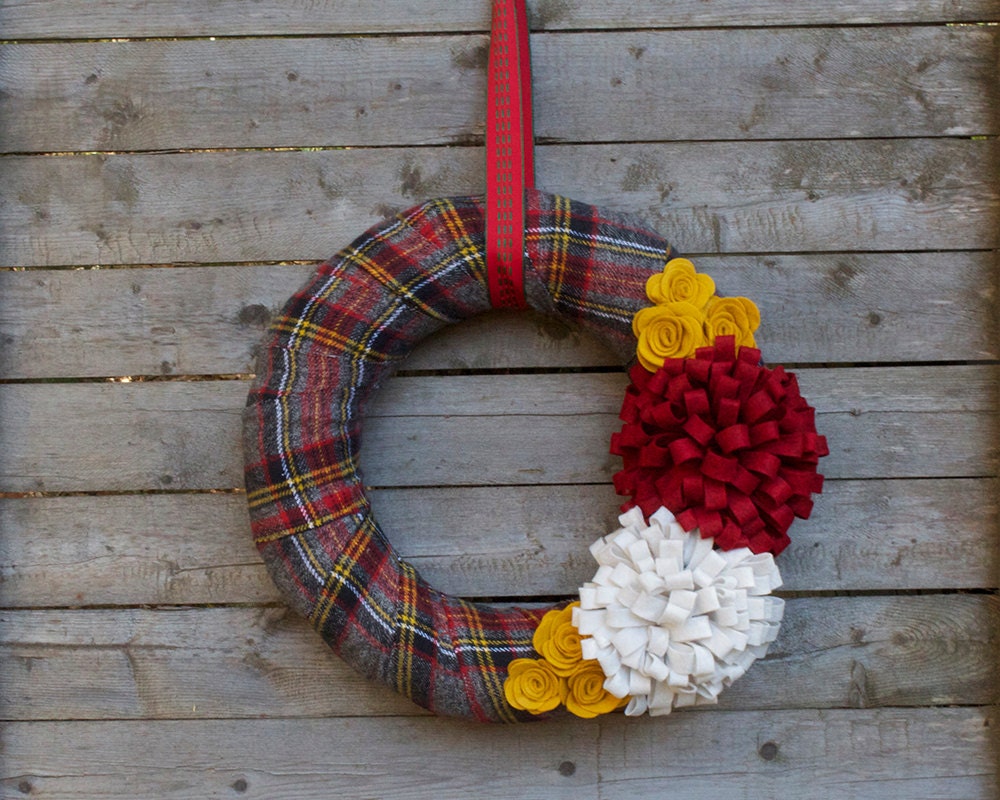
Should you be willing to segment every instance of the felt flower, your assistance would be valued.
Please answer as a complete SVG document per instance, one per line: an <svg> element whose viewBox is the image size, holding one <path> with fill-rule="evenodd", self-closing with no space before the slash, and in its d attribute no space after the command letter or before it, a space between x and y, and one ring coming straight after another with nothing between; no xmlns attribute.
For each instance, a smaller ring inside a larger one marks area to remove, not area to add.
<svg viewBox="0 0 1000 800"><path fill-rule="evenodd" d="M712 537L722 550L747 547L752 551L778 554L789 542L787 531L795 517L808 518L812 507L811 493L821 492L823 480L817 469L819 457L829 454L826 439L815 431L815 411L801 396L795 375L759 365L760 351L744 346L737 355L732 336L720 336L713 347L700 348L693 359L669 359L654 375L638 365L632 368L621 415L625 425L611 439L611 453L623 456L623 469L612 477L618 493L631 497L622 510L637 506L648 516L662 505L674 513L686 530L699 529L703 537Z"/></svg>
<svg viewBox="0 0 1000 800"><path fill-rule="evenodd" d="M579 633L572 621L572 609L579 603L574 603L562 609L550 611L545 614L534 634L533 645L536 651L545 659L556 674L563 677L568 677L577 669L582 658Z"/></svg>
<svg viewBox="0 0 1000 800"><path fill-rule="evenodd" d="M504 683L504 693L508 702L513 708L536 714L540 714L553 710L566 700L567 683L555 673L547 661L521 658L509 662L507 678Z"/></svg>
<svg viewBox="0 0 1000 800"><path fill-rule="evenodd" d="M737 348L744 346L755 347L754 333L760 325L761 318L757 306L745 297L714 297L708 303L705 321L705 330L708 343L712 344L721 336L733 336Z"/></svg>
<svg viewBox="0 0 1000 800"><path fill-rule="evenodd" d="M646 283L646 295L654 304L661 304L677 302L687 302L700 309L704 308L715 291L715 282L710 276L697 273L692 262L683 258L676 258L668 261L662 272L651 276Z"/></svg>
<svg viewBox="0 0 1000 800"><path fill-rule="evenodd" d="M644 368L652 372L659 368L666 359L692 357L698 348L706 344L704 329L705 314L702 309L688 302L673 302L640 309L633 318L632 327L637 339L637 358Z"/></svg>
<svg viewBox="0 0 1000 800"><path fill-rule="evenodd" d="M746 548L722 552L714 549L712 539L685 532L668 510L660 507L647 524L637 508L618 518L623 527L594 543L590 549L599 565L593 580L580 588L581 604L573 614L583 638L584 656L595 659L606 677L602 687L615 698L629 698L625 715L666 714L676 707L715 703L722 689L744 673L753 661L763 656L778 633L784 601L768 595L782 583L771 553L756 555ZM588 694L596 694L594 687L587 686ZM572 684L566 706L573 697Z"/></svg>
<svg viewBox="0 0 1000 800"><path fill-rule="evenodd" d="M509 704L515 708L537 714L550 711L563 704L576 716L590 718L620 708L627 702L608 694L603 688L605 676L597 661L583 661L579 631L572 620L580 602L574 602L564 608L548 611L541 619L533 637L532 645L543 658L537 659L516 659L509 664L507 677L504 684L504 692Z"/></svg>
<svg viewBox="0 0 1000 800"><path fill-rule="evenodd" d="M568 711L581 718L591 718L611 712L627 704L628 700L616 697L604 688L606 676L597 660L585 660L578 663L577 669L569 677L567 683L568 690L565 704Z"/></svg>

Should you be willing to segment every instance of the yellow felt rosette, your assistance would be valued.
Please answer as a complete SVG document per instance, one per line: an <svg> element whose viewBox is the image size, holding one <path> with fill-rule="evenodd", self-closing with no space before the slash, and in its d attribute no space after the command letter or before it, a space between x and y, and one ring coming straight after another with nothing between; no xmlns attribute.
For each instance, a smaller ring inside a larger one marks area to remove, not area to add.
<svg viewBox="0 0 1000 800"><path fill-rule="evenodd" d="M604 689L606 676L599 662L595 660L580 661L577 670L567 679L567 693L565 704L568 711L580 718L592 718L613 711L628 703L629 698L620 699Z"/></svg>
<svg viewBox="0 0 1000 800"><path fill-rule="evenodd" d="M533 637L533 647L549 664L556 674L565 677L571 675L577 667L582 658L579 632L572 622L572 611L574 606L579 606L579 602L575 602L560 610L548 612L543 618Z"/></svg>
<svg viewBox="0 0 1000 800"><path fill-rule="evenodd" d="M697 273L692 262L684 258L676 258L667 262L662 272L651 276L646 283L646 294L653 303L660 304L679 302L686 302L703 309L715 292L715 282L710 276Z"/></svg>
<svg viewBox="0 0 1000 800"><path fill-rule="evenodd" d="M541 714L555 709L566 700L567 682L556 674L549 663L544 660L528 659L523 658L512 660L508 666L508 674L504 684L504 694L511 707L534 714Z"/></svg>
<svg viewBox="0 0 1000 800"><path fill-rule="evenodd" d="M672 302L640 309L633 318L632 327L637 340L637 355L639 362L648 370L655 373L667 359L693 357L697 349L707 344L704 328L705 313L695 305L685 302Z"/></svg>
<svg viewBox="0 0 1000 800"><path fill-rule="evenodd" d="M708 304L705 320L705 329L709 343L713 343L720 336L734 336L737 349L742 346L755 347L754 333L760 325L761 317L757 306L750 300L744 297L714 297Z"/></svg>

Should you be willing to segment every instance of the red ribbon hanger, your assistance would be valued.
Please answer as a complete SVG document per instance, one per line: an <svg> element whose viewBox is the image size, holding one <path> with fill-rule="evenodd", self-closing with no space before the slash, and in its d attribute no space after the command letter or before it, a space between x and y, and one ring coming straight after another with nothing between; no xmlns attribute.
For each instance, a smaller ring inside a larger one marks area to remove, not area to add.
<svg viewBox="0 0 1000 800"><path fill-rule="evenodd" d="M524 291L524 190L534 186L534 177L530 55L525 0L494 0L488 72L486 134L487 167L486 219L486 261L491 304L496 308L526 308L527 304Z"/></svg>

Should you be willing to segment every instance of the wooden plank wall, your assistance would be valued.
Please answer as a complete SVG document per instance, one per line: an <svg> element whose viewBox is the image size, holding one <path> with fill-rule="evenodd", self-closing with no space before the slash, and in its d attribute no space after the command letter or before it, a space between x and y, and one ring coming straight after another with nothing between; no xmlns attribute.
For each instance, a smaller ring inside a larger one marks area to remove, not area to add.
<svg viewBox="0 0 1000 800"><path fill-rule="evenodd" d="M793 365L831 443L827 490L779 562L786 578L787 620L771 655L726 694L719 708L651 720L607 719L500 728L437 719L351 674L283 604L250 543L242 487L239 418L257 345L270 317L321 260L380 218L431 196L481 192L487 0L317 2L166 0L6 0L0 4L0 599L0 797L11 798L389 797L686 798L995 798L997 432L998 4L992 0L815 0L536 0L531 6L539 185L551 191L644 216L716 279L722 293L754 297L765 318L759 335L767 361ZM613 460L606 453L625 379L602 347L552 319L491 314L428 341L384 391L366 437L365 462L378 510L398 546L440 588L469 596L537 599L570 594L592 572L585 546L614 525Z"/></svg>

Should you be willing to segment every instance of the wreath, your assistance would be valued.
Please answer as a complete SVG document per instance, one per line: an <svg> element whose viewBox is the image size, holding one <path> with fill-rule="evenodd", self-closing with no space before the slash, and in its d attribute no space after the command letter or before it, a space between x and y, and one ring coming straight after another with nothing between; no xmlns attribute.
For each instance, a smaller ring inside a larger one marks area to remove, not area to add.
<svg viewBox="0 0 1000 800"><path fill-rule="evenodd" d="M613 483L625 500L618 529L594 543L595 575L572 599L547 609L490 606L437 592L394 549L372 512L358 468L363 418L374 391L420 340L441 328L491 309L486 205L482 197L446 198L425 202L366 232L318 270L275 320L243 415L246 480L253 537L275 583L335 651L358 671L439 714L502 722L535 719L563 706L578 717L591 717L624 708L626 715L667 714L674 708L716 702L720 692L766 652L778 631L784 603L771 592L782 584L774 558L787 544L790 523L811 513L811 496L823 488L817 460L829 452L793 374L763 366L754 338L761 317L751 300L717 296L714 283L638 220L530 188L525 191L523 295L528 306L587 330L631 365L621 413L622 425L609 446L624 462Z"/></svg>

